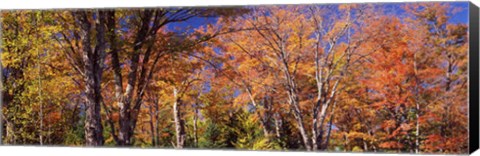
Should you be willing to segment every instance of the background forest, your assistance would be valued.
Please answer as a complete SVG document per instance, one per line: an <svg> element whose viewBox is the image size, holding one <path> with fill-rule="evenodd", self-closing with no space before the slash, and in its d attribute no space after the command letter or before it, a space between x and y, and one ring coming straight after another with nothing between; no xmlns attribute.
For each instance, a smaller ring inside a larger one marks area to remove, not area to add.
<svg viewBox="0 0 480 156"><path fill-rule="evenodd" d="M109 9L87 10L29 10L1 11L2 25L1 55L2 87L1 140L4 144L25 145L97 146L171 148L227 148L257 150L281 150L436 153L468 153L467 90L468 84L467 55L468 47L467 2L427 3L369 4L261 6L194 8Z"/></svg>

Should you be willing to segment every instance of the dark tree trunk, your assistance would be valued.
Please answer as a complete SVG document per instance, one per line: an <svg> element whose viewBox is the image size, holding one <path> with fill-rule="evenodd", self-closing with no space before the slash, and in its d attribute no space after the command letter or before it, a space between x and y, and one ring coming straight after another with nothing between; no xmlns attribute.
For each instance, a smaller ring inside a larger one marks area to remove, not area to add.
<svg viewBox="0 0 480 156"><path fill-rule="evenodd" d="M86 146L100 146L104 144L103 130L100 113L102 99L101 92L101 79L103 67L105 51L105 40L104 17L103 12L96 12L97 16L95 30L96 28L96 45L94 50L92 52L91 43L92 24L89 20L88 17L90 13L84 12L77 12L75 14L81 25L81 36L83 48L82 52L84 64L84 71L85 75L84 79L85 83L85 102L86 110L85 133Z"/></svg>
<svg viewBox="0 0 480 156"><path fill-rule="evenodd" d="M116 94L118 95L117 102L119 106L120 110L120 116L119 125L120 123L119 135L117 144L121 146L129 146L132 144L131 139L134 132L134 128L136 120L135 110L132 108L132 104L141 103L141 97L136 97L137 99L136 101L133 96L134 94L135 84L137 84L137 73L139 65L140 57L141 50L145 42L148 35L149 25L150 19L152 16L152 11L145 10L147 11L143 11L142 24L136 36L133 48L133 52L131 55L131 60L130 71L127 76L128 80L126 88L124 94L122 95L121 87L122 83L120 72L115 72L116 84ZM121 69L119 64L114 65L114 71L120 71ZM118 59L118 55L114 56L112 54L113 60ZM138 90L142 88L137 88Z"/></svg>
<svg viewBox="0 0 480 156"><path fill-rule="evenodd" d="M334 116L333 113L330 118L329 125L328 124L328 129L326 137L326 139L324 147L321 149L326 149L324 150L328 149L328 147L330 140L332 125L333 120Z"/></svg>

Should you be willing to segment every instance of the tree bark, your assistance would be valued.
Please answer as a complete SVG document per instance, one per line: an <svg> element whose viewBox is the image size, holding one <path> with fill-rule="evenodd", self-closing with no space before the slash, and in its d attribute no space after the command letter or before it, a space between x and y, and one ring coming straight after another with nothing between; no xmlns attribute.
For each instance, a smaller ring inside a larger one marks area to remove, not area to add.
<svg viewBox="0 0 480 156"><path fill-rule="evenodd" d="M175 148L181 149L184 148L185 141L186 137L184 123L183 118L182 120L180 109L181 101L178 97L178 92L176 88L174 90L174 97L175 101L173 105L173 111L175 128L176 136L176 144Z"/></svg>
<svg viewBox="0 0 480 156"><path fill-rule="evenodd" d="M116 28L115 11L111 10L106 12L107 37L108 39L110 52L114 74L113 73L114 79L115 100L119 103L118 104L119 106L123 106L123 94L122 96L123 87L122 76L120 67L120 63L118 53L118 49L116 33L115 32ZM112 126L111 135L114 136L114 139L118 146L119 144L119 138L116 134L114 125L114 121L110 118L108 118L111 128ZM106 107L105 105L106 112L107 111L108 111ZM122 128L121 125L120 128Z"/></svg>
<svg viewBox="0 0 480 156"><path fill-rule="evenodd" d="M112 61L114 70L115 80L115 86L117 103L120 109L120 117L119 124L120 126L117 144L121 146L130 146L132 143L132 139L134 132L138 114L140 107L143 98L143 83L137 83L138 80L138 69L140 61L140 57L142 49L146 42L148 37L155 34L149 34L149 30L156 31L150 28L154 27L149 24L154 13L150 10L146 10L142 12L141 21L140 27L138 31L134 42L132 55L130 55L131 59L130 70L127 77L128 81L124 93L123 90L122 81L121 68L118 62L118 55L116 51L112 51ZM134 98L134 93L135 87L137 89L137 97ZM142 87L142 88L136 87L136 83L137 84ZM148 58L150 56L145 56L144 60ZM115 38L110 38L114 42ZM144 76L139 78L144 79ZM144 70L141 71L145 72Z"/></svg>
<svg viewBox="0 0 480 156"><path fill-rule="evenodd" d="M330 119L327 132L326 138L325 145L322 149L328 149L328 147L330 140L331 132L333 124L334 115L333 113L330 115ZM332 112L334 111L336 104L336 102L334 102L332 110Z"/></svg>
<svg viewBox="0 0 480 156"><path fill-rule="evenodd" d="M300 108L299 107L297 102L294 107L294 116L296 120L298 129L299 129L300 133L304 143L304 145L307 151L311 151L313 150L312 145L309 140L308 135L303 122L303 118L301 114ZM294 103L296 103L295 101Z"/></svg>
<svg viewBox="0 0 480 156"><path fill-rule="evenodd" d="M159 117L159 103L158 99L156 99L155 110L155 121L156 119L155 128L155 132L156 136L155 141L156 142L155 145L158 146L159 144L160 131L159 127L160 129L159 124L160 124Z"/></svg>
<svg viewBox="0 0 480 156"><path fill-rule="evenodd" d="M302 113L300 107L298 103L299 100L296 91L295 83L291 77L290 73L289 73L287 69L285 73L287 81L287 86L289 99L288 101L290 105L293 110L293 112L297 126L298 129L302 138L302 140L307 151L311 151L312 149L311 143L310 143L307 132L304 125L303 120ZM284 60L285 66L285 68L288 69L288 65Z"/></svg>
<svg viewBox="0 0 480 156"><path fill-rule="evenodd" d="M280 118L279 120L280 116L277 112L277 115L276 113L274 118L275 126L275 134L277 138L280 138L281 136L281 128L282 124L281 126L282 123Z"/></svg>
<svg viewBox="0 0 480 156"><path fill-rule="evenodd" d="M258 105L253 96L251 89L246 85L245 86L246 90L249 96L251 102L255 109L255 114L258 116L261 127L265 137L269 136L270 132L267 121L266 122L265 116L261 114L258 110ZM266 103L264 103L265 108L267 108L268 107Z"/></svg>
<svg viewBox="0 0 480 156"><path fill-rule="evenodd" d="M197 128L198 112L198 103L197 103L194 109L193 123L194 143L194 147L198 147L198 132Z"/></svg>
<svg viewBox="0 0 480 156"><path fill-rule="evenodd" d="M103 59L105 51L105 40L104 17L103 12L96 12L97 16L95 21L96 25L95 27L96 31L96 45L94 51L92 51L91 45L91 33L92 23L88 20L89 13L84 11L76 13L77 17L81 25L81 36L83 48L82 51L83 51L84 71L85 75L84 79L85 83L85 101L86 111L85 132L85 136L86 146L99 146L103 145L104 141L103 134L103 128L101 122L101 118L100 113L102 97L101 94L101 79L103 67Z"/></svg>
<svg viewBox="0 0 480 156"><path fill-rule="evenodd" d="M6 134L5 141L6 139L6 144L11 144L15 145L16 143L14 142L18 139L16 139L16 134L14 133L15 131L14 123L10 122L6 122Z"/></svg>
<svg viewBox="0 0 480 156"><path fill-rule="evenodd" d="M148 27L148 21L150 21L150 15L151 11L144 11L145 16L142 19L142 25L139 30L136 37L133 49L131 56L131 60L130 71L128 75L128 83L124 94L123 89L123 82L121 72L121 68L119 62L118 50L116 48L116 44L114 32L115 26L114 13L111 12L109 15L109 21L110 39L112 51L112 64L114 71L115 93L117 103L120 109L119 116L120 116L119 123L119 129L118 140L117 145L122 146L128 146L132 144L131 139L133 135L132 118L132 111L131 104L133 100L133 92L137 79L137 72L139 60L140 50L143 45L143 41L146 39Z"/></svg>
<svg viewBox="0 0 480 156"><path fill-rule="evenodd" d="M149 117L150 119L149 123L151 135L151 140L153 148L154 147L156 147L156 143L155 139L157 138L155 133L154 120L155 112L152 105L151 107L150 105L149 110Z"/></svg>
<svg viewBox="0 0 480 156"><path fill-rule="evenodd" d="M420 136L420 125L419 121L420 113L420 105L418 95L419 97L419 88L418 84L420 84L420 82L418 76L418 72L417 61L416 59L417 53L414 53L413 57L414 73L414 77L416 82L415 85L415 94L416 92L415 98L415 102L416 108L415 115L416 119L415 124L415 153L417 153L417 154L421 151L419 150L420 144L420 140L419 142Z"/></svg>

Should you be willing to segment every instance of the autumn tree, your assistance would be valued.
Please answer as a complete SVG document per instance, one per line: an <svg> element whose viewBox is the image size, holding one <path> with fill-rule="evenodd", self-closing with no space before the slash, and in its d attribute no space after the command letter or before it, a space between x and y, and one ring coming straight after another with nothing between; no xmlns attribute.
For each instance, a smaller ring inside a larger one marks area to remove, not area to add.
<svg viewBox="0 0 480 156"><path fill-rule="evenodd" d="M63 57L56 55L59 45L51 41L59 27L51 25L54 21L53 12L20 11L2 12L3 25L4 31L2 38L2 48L3 100L2 119L6 126L6 133L2 141L9 144L37 144L42 145L46 144L51 145L65 141L65 137L73 130L72 127L64 125L75 125L79 120L78 115L79 103L71 102L79 99L77 90L78 88L75 83L71 83L73 78L69 73L70 69L69 64L63 63Z"/></svg>
<svg viewBox="0 0 480 156"><path fill-rule="evenodd" d="M418 46L420 51L428 52L432 56L423 56L427 58L435 57L435 61L427 62L430 66L422 68L431 68L441 70L442 75L437 74L435 83L428 83L428 85L435 85L436 89L436 98L434 98L434 104L428 106L431 110L434 118L439 120L433 120L440 124L440 132L434 132L435 134L426 135L426 145L424 148L429 151L442 151L447 150L450 152L461 152L468 145L454 143L461 142L461 138L467 138L466 114L461 113L466 111L467 75L467 66L466 61L468 45L467 28L465 24L460 24L449 23L449 20L454 13L458 12L460 8L456 8L444 3L426 3L415 5L406 5L405 9L412 14L414 22L424 33L421 41Z"/></svg>
<svg viewBox="0 0 480 156"><path fill-rule="evenodd" d="M350 30L352 25L363 16L362 12L354 12L350 10L350 6L340 7L339 16L328 19L321 19L316 15L328 10L328 8L312 8L291 6L293 7L259 7L251 15L242 17L236 25L245 29L253 27L253 31L247 31L226 37L222 41L230 44L230 48L225 50L229 56L242 61L242 66L253 64L253 66L260 66L265 70L275 73L270 76L277 77L273 81L279 82L283 87L284 95L288 96L288 102L296 120L297 127L307 150L316 150L323 147L319 146L324 131L320 132L323 128L328 108L333 103L342 75L346 73L351 55L360 43L359 39L350 42ZM309 100L302 94L313 90L304 82L309 82L312 77L317 81L317 102L312 106L301 106ZM253 91L244 83L246 93L251 97ZM312 109L312 116L305 114L306 108ZM317 71L311 70L310 65L316 66ZM308 117L311 123L304 124ZM339 40L349 40L343 43ZM261 80L263 84L269 81ZM256 78L260 77L247 73ZM307 131L310 126L311 134ZM307 60L313 56L314 60ZM310 37L316 35L316 38Z"/></svg>

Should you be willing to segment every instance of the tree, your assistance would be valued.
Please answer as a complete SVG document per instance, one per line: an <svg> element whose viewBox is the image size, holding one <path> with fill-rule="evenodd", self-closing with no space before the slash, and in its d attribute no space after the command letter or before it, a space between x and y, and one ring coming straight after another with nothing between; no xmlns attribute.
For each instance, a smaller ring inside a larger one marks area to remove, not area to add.
<svg viewBox="0 0 480 156"><path fill-rule="evenodd" d="M251 15L242 17L233 25L245 29L252 29L254 30L242 32L226 37L222 37L222 43L227 43L227 56L235 59L241 61L241 66L261 66L260 70L275 73L270 76L277 78L275 81L280 83L283 87L284 95L288 96L288 102L291 108L304 143L304 147L308 150L316 150L320 148L319 142L323 136L319 129L323 127L328 109L333 102L342 76L347 70L351 55L362 41L359 39L343 44L336 43L339 39L344 39L349 33L351 25L357 20L362 19L363 13L352 13L349 6L344 7L340 6L340 16L330 19L334 22L323 22L315 16L317 12L329 10L326 8L310 8L311 14L303 12L306 8L298 7L258 7ZM303 82L309 82L310 74L312 71L309 65L316 65L316 70L314 78L317 82L318 92L316 104L311 108L313 117L304 115L304 109L301 105L304 101L301 96L310 87ZM245 86L245 91L251 98L252 103L255 103L252 90L249 86L253 84L240 83L240 86ZM256 78L261 78L256 76L247 67L247 74ZM305 125L304 121L311 117L312 124ZM310 140L307 127L311 126L311 132L312 137ZM268 83L267 78L263 78L262 83ZM306 60L312 57L317 58L314 60ZM322 77L325 71L329 75ZM245 78L247 77L241 74L237 74ZM312 51L317 51L314 53L308 53ZM316 35L316 38L310 37ZM343 47L337 47L338 44Z"/></svg>
<svg viewBox="0 0 480 156"><path fill-rule="evenodd" d="M2 41L2 69L4 90L3 91L3 99L2 120L6 120L6 134L3 141L9 144L37 144L42 145L47 144L51 145L65 140L64 137L72 128L64 125L75 124L79 119L75 117L78 109L79 104L71 102L76 100L77 87L74 83L70 83L72 78L69 74L70 67L62 61L64 57L58 57L55 50L59 46L54 42L50 42L53 36L60 27L52 26L54 17L52 12L11 11L2 13L3 21L2 26L6 31L3 36Z"/></svg>
<svg viewBox="0 0 480 156"><path fill-rule="evenodd" d="M461 147L466 147L466 144L455 144L459 139L465 137L467 132L466 123L456 119L464 119L467 117L462 113L457 113L465 110L467 87L464 87L468 81L465 74L467 67L465 60L467 54L466 52L468 39L467 34L467 26L463 24L457 24L449 23L448 21L453 13L457 12L459 8L454 8L444 3L426 3L417 5L408 5L404 7L412 16L413 23L424 30L423 39L419 46L420 50L429 51L436 60L428 63L433 66L428 68L434 68L443 71L443 74L437 74L436 81L431 85L436 85L436 92L441 98L434 99L435 104L429 106L433 114L441 114L437 121L440 123L440 133L432 134L427 136L425 149L429 151L435 151L439 149L439 151L449 150L451 152L461 152ZM459 128L454 130L447 127L454 127ZM455 95L451 94L455 91ZM451 125L459 125L457 126L449 126Z"/></svg>

